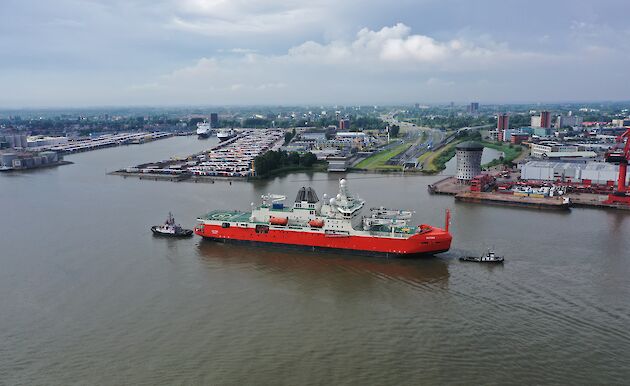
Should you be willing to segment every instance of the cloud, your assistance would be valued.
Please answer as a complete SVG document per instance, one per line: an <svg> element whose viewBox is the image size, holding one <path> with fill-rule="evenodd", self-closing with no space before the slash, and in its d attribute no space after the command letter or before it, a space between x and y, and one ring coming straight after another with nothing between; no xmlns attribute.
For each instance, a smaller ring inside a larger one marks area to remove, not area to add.
<svg viewBox="0 0 630 386"><path fill-rule="evenodd" d="M442 101L491 98L495 100L605 99L628 98L628 73L625 65L630 59L630 29L623 24L630 8L628 1L602 0L596 3L577 0L571 5L539 0L523 2L453 0L447 4L436 0L397 0L395 6L384 0L113 0L1 0L0 5L0 51L7 53L0 62L0 84L12 92L0 95L0 107L20 105L150 104L251 103L325 103Z"/></svg>
<svg viewBox="0 0 630 386"><path fill-rule="evenodd" d="M413 34L410 27L401 23L376 30L362 27L352 40L333 40L327 43L308 41L288 49L284 54L262 54L243 49L230 50L240 55L204 57L192 65L181 68L164 75L144 86L132 87L133 91L140 92L147 86L166 95L183 95L187 98L195 98L204 103L251 103L256 100L277 103L292 101L324 100L341 97L346 99L353 95L385 95L391 91L378 91L390 87L394 90L404 88L406 94L412 93L414 87L422 87L433 90L451 88L457 83L448 77L474 72L481 68L490 69L512 68L523 64L517 62L527 59L545 59L542 55L510 50L506 44L496 43L485 37L478 42L461 38L441 41L425 35ZM537 64L530 61L525 65L532 66Z"/></svg>
<svg viewBox="0 0 630 386"><path fill-rule="evenodd" d="M327 5L330 1L314 0L307 2L290 0L186 0L172 0L171 5L174 15L166 26L173 29L211 36L232 36L240 34L270 34L282 31L295 31L322 21L329 11Z"/></svg>

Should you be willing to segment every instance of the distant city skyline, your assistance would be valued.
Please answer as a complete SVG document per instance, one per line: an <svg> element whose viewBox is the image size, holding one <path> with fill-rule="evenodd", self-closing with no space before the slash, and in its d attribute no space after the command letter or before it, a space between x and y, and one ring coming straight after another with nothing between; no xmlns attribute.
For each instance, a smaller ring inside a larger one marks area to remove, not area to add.
<svg viewBox="0 0 630 386"><path fill-rule="evenodd" d="M395 3L377 0L334 2L330 0L295 1L155 0L60 0L43 3L32 0L6 0L0 3L0 108L124 106L381 104L471 102L489 103L610 101L629 100L630 29L625 22L630 4L622 0L588 1L469 1L402 0Z"/></svg>

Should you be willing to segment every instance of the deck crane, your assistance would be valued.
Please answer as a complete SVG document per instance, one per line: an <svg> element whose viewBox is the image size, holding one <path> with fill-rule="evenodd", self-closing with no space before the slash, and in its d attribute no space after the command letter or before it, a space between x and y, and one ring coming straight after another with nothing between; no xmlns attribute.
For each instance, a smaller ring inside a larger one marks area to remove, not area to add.
<svg viewBox="0 0 630 386"><path fill-rule="evenodd" d="M626 183L627 177L627 169L630 158L630 128L627 128L625 132L617 137L617 145L610 151L606 153L606 162L609 162L619 164L619 171L617 185L617 189L611 194L605 202L607 204L613 204L630 205L630 199L629 188Z"/></svg>

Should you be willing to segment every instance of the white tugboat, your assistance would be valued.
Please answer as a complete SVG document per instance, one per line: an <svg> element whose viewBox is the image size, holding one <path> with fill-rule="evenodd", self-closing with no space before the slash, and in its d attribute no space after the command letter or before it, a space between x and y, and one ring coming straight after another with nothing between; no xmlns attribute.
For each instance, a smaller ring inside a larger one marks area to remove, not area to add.
<svg viewBox="0 0 630 386"><path fill-rule="evenodd" d="M476 256L472 256L460 257L461 261L469 262L490 263L504 263L504 256L496 256L494 250L488 249L486 253L478 257Z"/></svg>
<svg viewBox="0 0 630 386"><path fill-rule="evenodd" d="M154 235L160 236L175 237L188 237L192 236L193 232L191 229L186 229L182 228L179 224L176 224L174 218L170 212L169 213L168 217L163 225L152 226L151 229Z"/></svg>

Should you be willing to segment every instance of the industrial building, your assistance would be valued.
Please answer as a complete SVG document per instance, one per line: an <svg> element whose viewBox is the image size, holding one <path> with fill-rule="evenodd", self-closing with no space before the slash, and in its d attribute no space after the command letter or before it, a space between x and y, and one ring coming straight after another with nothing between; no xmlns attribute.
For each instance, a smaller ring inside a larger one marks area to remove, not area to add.
<svg viewBox="0 0 630 386"><path fill-rule="evenodd" d="M28 147L28 143L27 136L23 134L9 134L0 136L0 149L5 148L20 148L25 149Z"/></svg>
<svg viewBox="0 0 630 386"><path fill-rule="evenodd" d="M535 158L542 158L547 155L553 152L576 152L579 150L578 146L570 145L566 145L561 143L550 141L546 141L538 143L531 143L531 156Z"/></svg>
<svg viewBox="0 0 630 386"><path fill-rule="evenodd" d="M481 159L483 151L483 147L480 143L472 141L468 141L458 144L456 147L457 173L456 177L458 182L469 183L473 178L481 173Z"/></svg>
<svg viewBox="0 0 630 386"><path fill-rule="evenodd" d="M48 136L28 136L27 139L27 146L35 148L56 146L68 144L68 137L60 136L54 136L56 137Z"/></svg>
<svg viewBox="0 0 630 386"><path fill-rule="evenodd" d="M560 181L569 182L583 182L588 181L595 184L606 184L617 180L619 166L613 164L602 162L565 162L543 161L529 161L521 166L521 179L526 180Z"/></svg>
<svg viewBox="0 0 630 386"><path fill-rule="evenodd" d="M555 127L556 129L560 129L564 127L568 127L581 126L583 121L582 117L576 116L574 115L570 112L567 116L559 115L556 118Z"/></svg>
<svg viewBox="0 0 630 386"><path fill-rule="evenodd" d="M328 165L328 172L346 172L348 167L349 161L349 157L341 156L336 156L334 157L327 157Z"/></svg>
<svg viewBox="0 0 630 386"><path fill-rule="evenodd" d="M20 151L16 152L6 152L0 153L0 170L15 170L36 168L46 166L55 165L62 161L62 157L55 152L51 151L46 151L37 153L35 152L23 152Z"/></svg>

